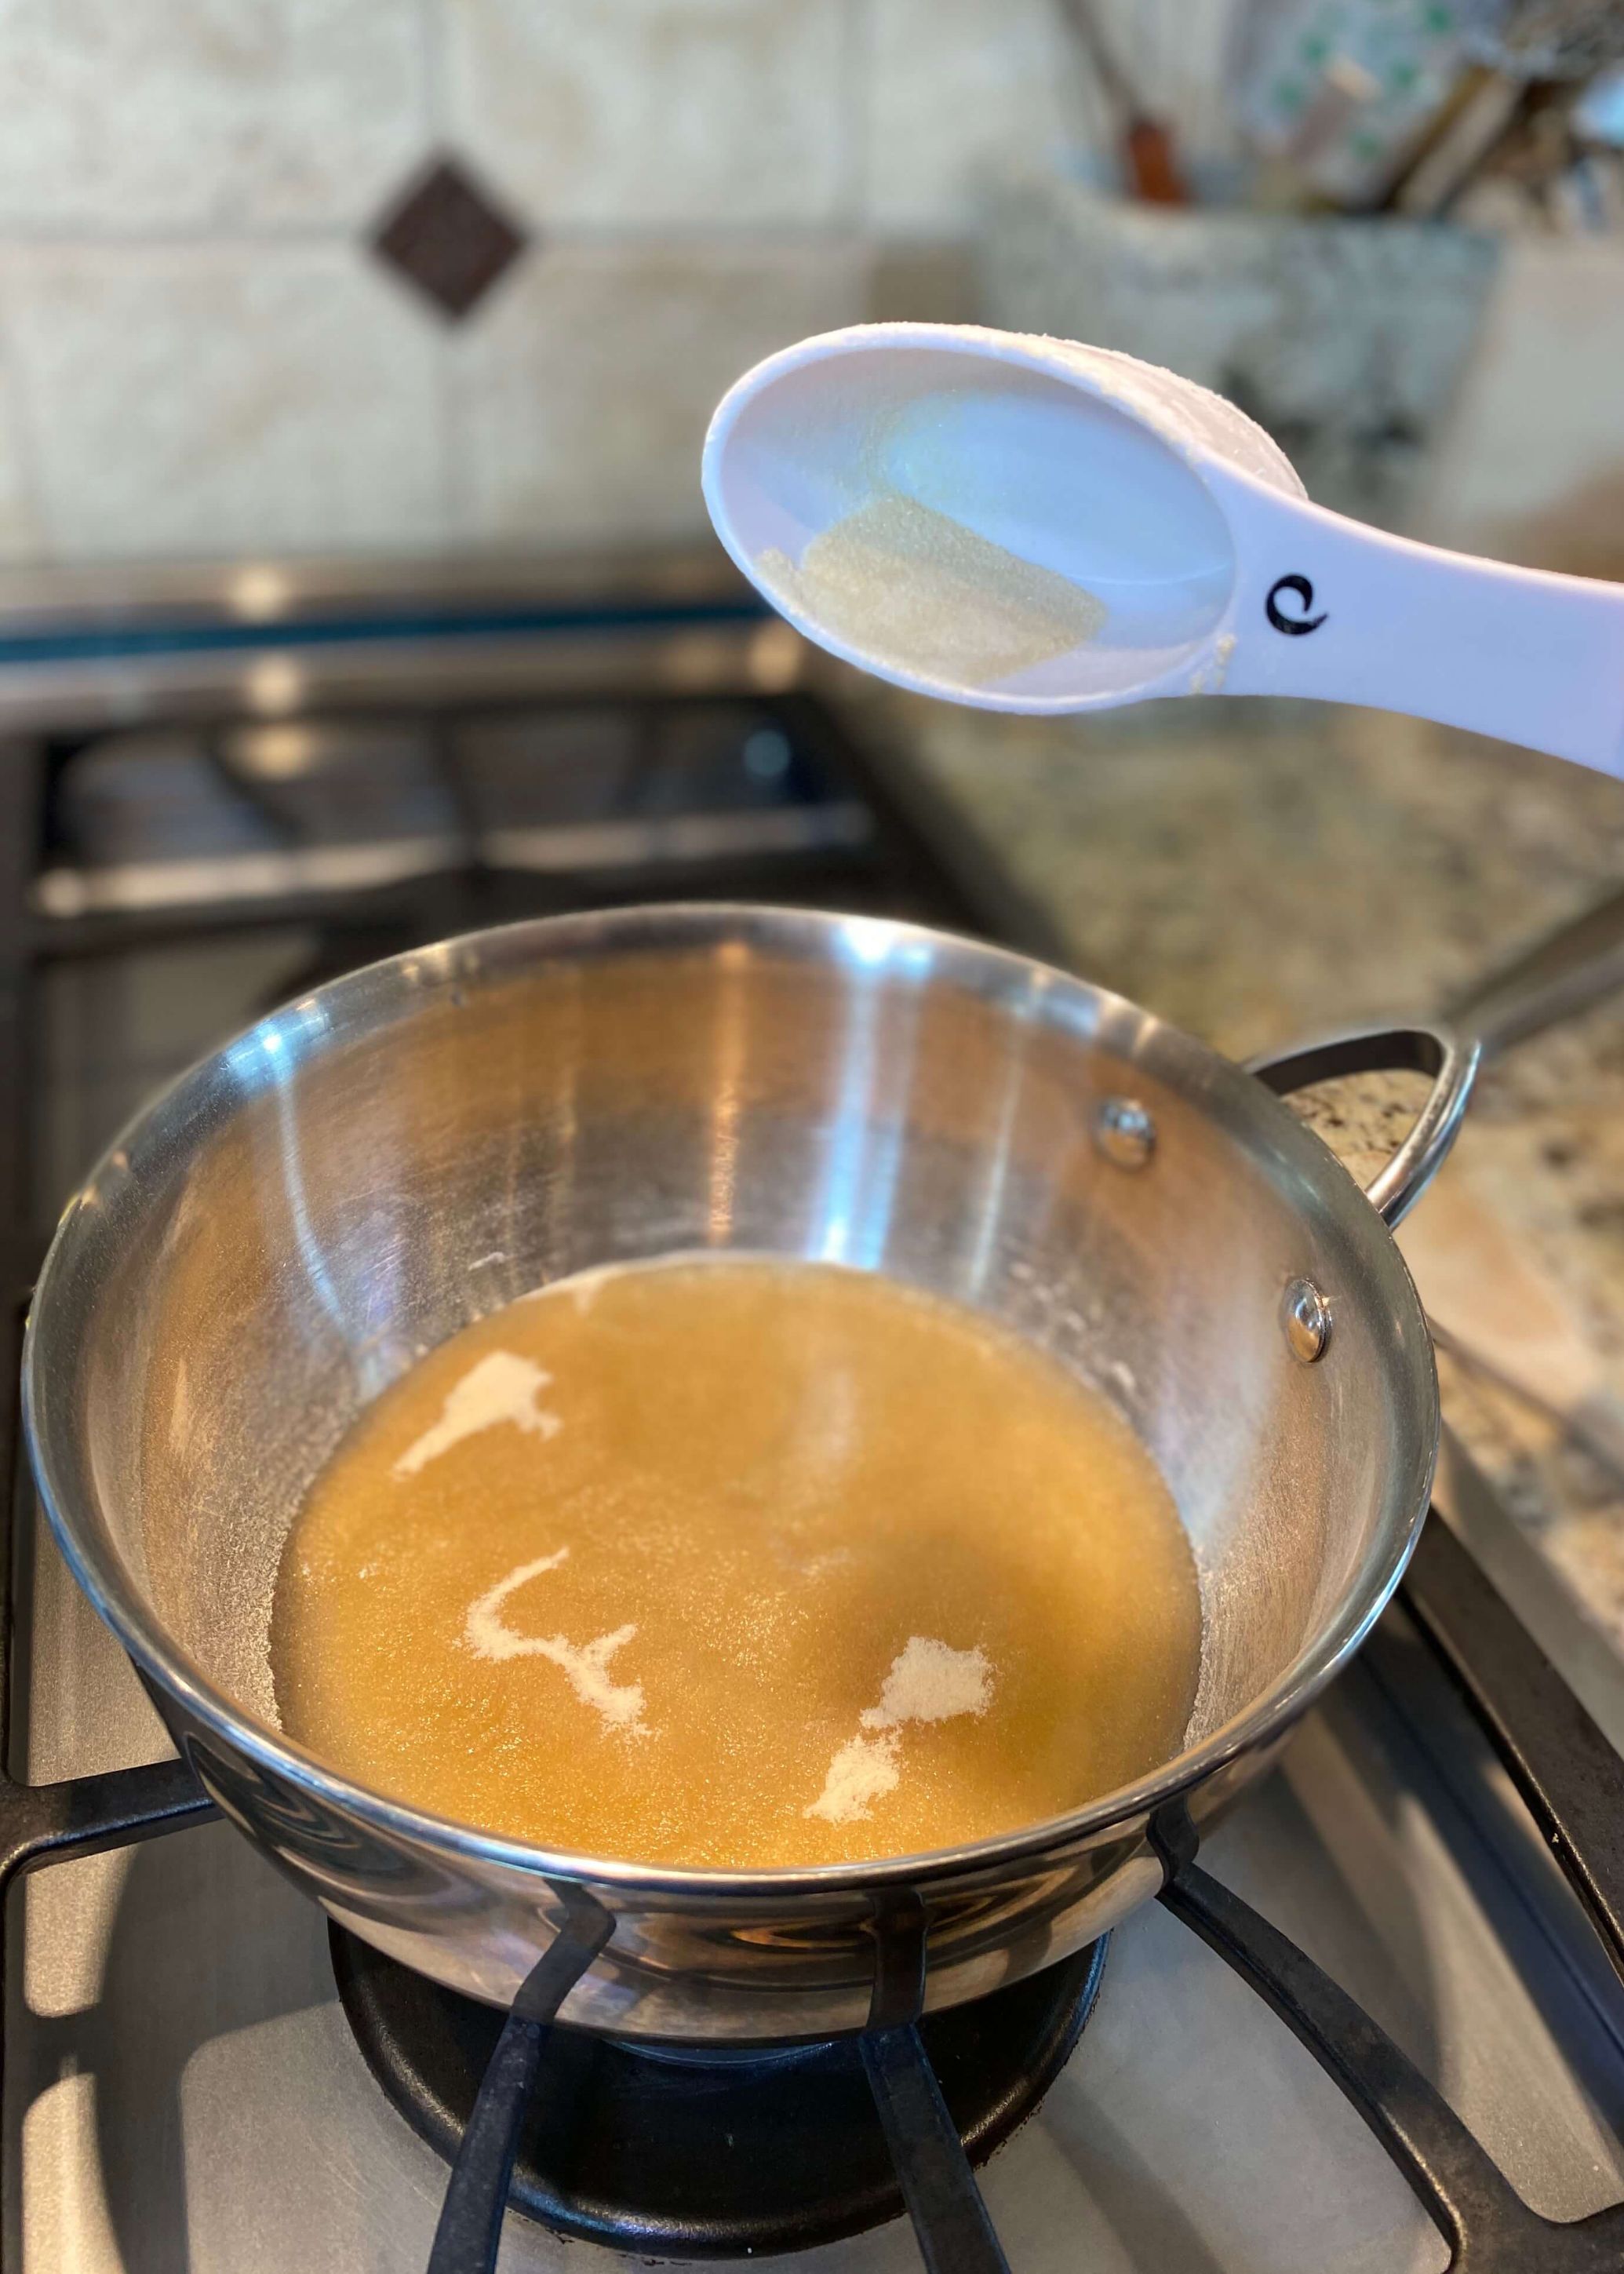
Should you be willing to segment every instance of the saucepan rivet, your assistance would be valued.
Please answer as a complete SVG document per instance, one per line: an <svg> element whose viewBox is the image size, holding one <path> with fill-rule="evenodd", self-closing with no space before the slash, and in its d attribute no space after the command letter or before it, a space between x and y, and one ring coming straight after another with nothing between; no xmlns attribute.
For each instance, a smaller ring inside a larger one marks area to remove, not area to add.
<svg viewBox="0 0 1624 2274"><path fill-rule="evenodd" d="M1124 1170L1139 1170L1149 1162L1155 1144L1155 1126L1150 1113L1141 1103L1131 1097L1115 1096L1104 1100L1096 1114L1094 1132L1096 1147L1106 1158Z"/></svg>
<svg viewBox="0 0 1624 2274"><path fill-rule="evenodd" d="M1332 1328L1332 1312L1327 1299L1309 1279L1303 1277L1292 1279L1285 1289L1282 1303L1282 1322L1287 1344L1293 1356L1304 1364L1312 1364L1322 1357L1328 1344Z"/></svg>

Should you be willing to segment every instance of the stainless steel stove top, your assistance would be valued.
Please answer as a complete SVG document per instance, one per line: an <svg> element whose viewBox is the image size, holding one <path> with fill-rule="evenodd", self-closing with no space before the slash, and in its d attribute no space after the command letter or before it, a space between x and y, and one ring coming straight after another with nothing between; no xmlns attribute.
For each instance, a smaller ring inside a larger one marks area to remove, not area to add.
<svg viewBox="0 0 1624 2274"><path fill-rule="evenodd" d="M165 672L57 655L12 716L9 876L0 876L0 982L27 992L27 1033L1 1020L0 1238L19 1290L56 1206L119 1121L155 1083L312 975L438 931L585 897L743 887L763 897L826 897L1008 931L1020 913L891 772L858 768L793 689L781 644L735 615L662 626L606 674L600 627L515 646L452 641L448 660L331 644L297 660L266 726L267 655L209 659L193 644ZM425 2265L447 2171L382 2095L339 2007L324 1920L223 1824L209 1823L12 1879L6 1902L0 2268L32 2274L389 2274ZM1200 1862L1315 1958L1432 2079L1536 2210L1569 2220L1624 2198L1624 1990L1485 1739L1399 1606L1302 1732L1281 1767L1204 1849ZM1114 1937L1097 2011L1040 2112L981 2174L995 2225L1016 2274L1425 2274L1447 2263L1445 2241L1351 2105L1256 1993L1169 1913L1152 1905ZM25 1488L16 1495L9 1773L38 1786L162 1757L164 1736L129 1667L71 1585ZM918 2246L903 2221L808 2255L808 2266L915 2270ZM508 2274L560 2263L565 2244L510 2218L500 2262ZM1616 1741L1624 1726L1618 1669L1588 1660L1578 1686ZM381 837L372 810L380 763L401 773ZM680 709L617 719L618 696ZM720 683L728 700L702 715L691 704ZM569 2244L576 2268L613 2254Z"/></svg>
<svg viewBox="0 0 1624 2274"><path fill-rule="evenodd" d="M14 1894L9 1926L4 2191L15 2264L33 2274L341 2274L425 2266L446 2168L387 2102L364 2062L337 2001L324 1920L224 1824L213 1824L36 1873ZM1432 2078L1536 2210L1574 2218L1624 2195L1624 2003L1486 1748L1395 1614L1370 1654L1304 1728L1282 1770L1240 1808L1202 1860L1326 1966ZM1027 2127L983 2171L983 2189L1011 2266L1026 2274L1428 2274L1447 2263L1442 2239L1337 2090L1258 1998L1172 1918L1153 1905L1114 1937L1098 2007L1069 2067ZM164 1739L133 1676L43 1540L37 1546L26 1620L35 1638L28 1766L36 1780L158 1757ZM902 2222L807 2256L807 2266L915 2273L912 2231ZM500 2264L508 2272L615 2259L510 2218Z"/></svg>

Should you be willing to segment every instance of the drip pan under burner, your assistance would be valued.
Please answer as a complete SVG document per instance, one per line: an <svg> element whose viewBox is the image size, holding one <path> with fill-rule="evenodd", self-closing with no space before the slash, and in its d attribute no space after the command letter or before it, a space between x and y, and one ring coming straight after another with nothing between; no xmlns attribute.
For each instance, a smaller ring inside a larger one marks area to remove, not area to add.
<svg viewBox="0 0 1624 2274"><path fill-rule="evenodd" d="M849 2236L901 2215L904 2205L854 2037L707 2058L648 2050L556 2025L545 2049L510 2189L510 2204L557 2233L650 2257L697 2258L795 2251ZM982 1999L926 2018L921 2033L972 2163L981 2165L1029 2117L1070 2056L1096 2000L1108 1942L1103 1939L1074 1958ZM340 1998L366 2060L391 2100L420 2135L447 2160L455 2154L504 2017L498 2011L443 1988L335 1926L330 1939Z"/></svg>

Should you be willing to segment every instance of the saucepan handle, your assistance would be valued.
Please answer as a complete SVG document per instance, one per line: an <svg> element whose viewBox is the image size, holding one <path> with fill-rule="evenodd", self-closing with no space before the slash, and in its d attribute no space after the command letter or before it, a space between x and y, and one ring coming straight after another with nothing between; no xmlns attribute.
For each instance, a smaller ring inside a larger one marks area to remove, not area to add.
<svg viewBox="0 0 1624 2274"><path fill-rule="evenodd" d="M1482 1057L1480 1044L1441 1023L1428 1021L1397 1027L1373 1027L1344 1031L1279 1054L1267 1054L1248 1062L1247 1070L1281 1097L1320 1083L1366 1073L1414 1071L1428 1074L1433 1085L1421 1111L1402 1144L1365 1190L1389 1229L1395 1228L1420 1197L1444 1161L1458 1132Z"/></svg>
<svg viewBox="0 0 1624 2274"><path fill-rule="evenodd" d="M1477 1035L1488 1057L1581 1013L1624 987L1624 890L1614 889L1545 934L1458 995L1447 1007L1447 1017L1458 1030Z"/></svg>

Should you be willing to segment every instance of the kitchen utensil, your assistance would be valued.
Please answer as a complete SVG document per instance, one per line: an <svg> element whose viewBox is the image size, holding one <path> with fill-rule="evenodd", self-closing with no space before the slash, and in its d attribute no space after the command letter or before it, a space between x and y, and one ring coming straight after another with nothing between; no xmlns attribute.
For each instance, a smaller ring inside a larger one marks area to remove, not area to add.
<svg viewBox="0 0 1624 2274"><path fill-rule="evenodd" d="M1120 141L1123 183L1130 194L1146 202L1169 205L1187 204L1188 195L1177 159L1171 129L1152 115L1104 35L1092 0L1064 0L1065 15L1086 50L1114 117Z"/></svg>
<svg viewBox="0 0 1624 2274"><path fill-rule="evenodd" d="M1492 68L1525 80L1577 81L1624 59L1624 15L1616 0L1458 0L1468 47L1477 58Z"/></svg>
<svg viewBox="0 0 1624 2274"><path fill-rule="evenodd" d="M1452 1029L1473 1036L1483 1054L1491 1057L1562 1021L1577 1016L1624 989L1624 889L1609 892L1521 948L1450 998L1442 1015Z"/></svg>
<svg viewBox="0 0 1624 2274"><path fill-rule="evenodd" d="M736 382L713 416L703 457L704 493L719 537L736 562L799 630L835 653L898 684L982 708L1045 713L1094 710L1156 697L1219 692L1288 695L1372 704L1501 736L1607 772L1624 772L1624 587L1448 554L1362 525L1311 504L1283 454L1240 410L1200 387L1117 353L1044 338L944 325L862 326L809 339L771 357ZM985 645L989 622L1022 659L1015 667L921 668L914 659ZM907 581L889 648L868 634L868 595ZM901 548L891 534L900 514L909 536ZM1081 621L1089 595L1100 621ZM861 589L867 614L846 601Z"/></svg>
<svg viewBox="0 0 1624 2274"><path fill-rule="evenodd" d="M1414 162L1391 190L1391 203L1397 211L1418 218L1432 219L1443 215L1502 142L1525 102L1527 81L1507 72L1477 64L1466 72L1440 112Z"/></svg>
<svg viewBox="0 0 1624 2274"><path fill-rule="evenodd" d="M1534 90L1581 81L1624 56L1624 13L1614 0L1462 0L1462 27L1471 66L1463 73L1391 196L1399 211L1428 218L1443 213L1507 140L1514 121L1538 99ZM1541 122L1557 130L1546 138L1560 171L1569 153L1563 114L1558 109Z"/></svg>
<svg viewBox="0 0 1624 2274"><path fill-rule="evenodd" d="M207 1059L131 1124L65 1213L34 1292L25 1361L25 1423L49 1517L79 1581L136 1661L184 1757L226 1814L343 1924L452 1987L508 2005L584 1892L611 1918L612 1939L569 1990L562 2018L634 2038L763 2040L822 2037L864 2024L894 1943L932 2007L954 2004L1066 1957L1162 1886L1165 1864L1266 1765L1299 1713L1357 1646L1396 1581L1424 1514L1437 1435L1436 1384L1421 1308L1381 1217L1314 1137L1245 1072L1124 1000L1015 955L897 923L796 912L703 907L621 910L517 926L417 951L306 994ZM733 1248L844 1261L970 1303L1101 1385L1153 1450L1177 1498L1201 1571L1206 1631L1200 1688L1184 1751L1148 1776L1057 1821L929 1856L775 1873L658 1869L547 1851L408 1808L342 1776L280 1734L267 1667L270 1600L286 1527L315 1472L360 1410L424 1348L534 1285L590 1265L688 1249ZM1390 1043L1439 1085L1382 1194L1395 1219L1447 1146L1471 1076L1470 1056L1419 1028Z"/></svg>
<svg viewBox="0 0 1624 2274"><path fill-rule="evenodd" d="M1300 194L1352 211L1377 204L1459 75L1465 53L1459 6L1432 0L1239 0L1232 29L1227 81L1231 107L1244 134L1272 169L1289 169ZM1350 103L1337 87L1353 72L1364 84L1360 100Z"/></svg>
<svg viewBox="0 0 1624 2274"><path fill-rule="evenodd" d="M1249 203L1259 211L1312 210L1319 200L1312 186L1312 169L1345 140L1359 117L1380 95L1380 83L1364 66L1340 54L1330 56L1316 88L1277 148L1265 154L1252 182Z"/></svg>

